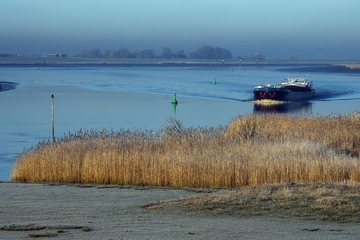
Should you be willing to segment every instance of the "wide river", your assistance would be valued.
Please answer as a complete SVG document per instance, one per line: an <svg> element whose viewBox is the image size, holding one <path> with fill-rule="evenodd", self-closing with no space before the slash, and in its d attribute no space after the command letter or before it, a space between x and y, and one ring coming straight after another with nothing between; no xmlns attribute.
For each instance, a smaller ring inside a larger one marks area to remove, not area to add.
<svg viewBox="0 0 360 240"><path fill-rule="evenodd" d="M77 132L81 129L114 130L127 129L160 130L171 116L180 119L186 127L197 126L208 127L228 124L231 120L240 115L267 112L298 115L320 115L345 114L360 110L360 71L348 71L342 68L335 68L325 65L290 65L257 65L231 67L142 67L132 66L122 67L88 66L37 67L31 66L0 66L0 82L3 82L0 93L0 122L0 181L9 181L15 157L26 149L33 147L40 141L52 138L52 110L51 95L54 94L54 136L58 138L65 134ZM313 81L316 92L316 97L307 102L291 103L268 107L259 107L251 103L253 86L263 84L278 84L288 76L308 77L309 81ZM171 102L176 91L178 104L175 109ZM14 82L15 86L10 84L4 82Z"/></svg>

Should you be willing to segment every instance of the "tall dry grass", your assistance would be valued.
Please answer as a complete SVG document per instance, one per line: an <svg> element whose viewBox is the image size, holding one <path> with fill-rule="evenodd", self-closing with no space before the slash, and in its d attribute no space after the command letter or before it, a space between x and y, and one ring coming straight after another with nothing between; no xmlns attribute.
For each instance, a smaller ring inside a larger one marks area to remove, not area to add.
<svg viewBox="0 0 360 240"><path fill-rule="evenodd" d="M347 115L341 115L306 117L297 117L282 115L249 115L236 118L227 127L201 128L184 128L180 120L170 119L162 130L156 132L148 131L82 131L64 136L53 143L49 141L40 142L35 148L23 152L16 162L11 177L11 181L32 182L53 182L140 185L211 188L221 187L230 188L267 183L292 182L360 182L360 113L354 113Z"/></svg>

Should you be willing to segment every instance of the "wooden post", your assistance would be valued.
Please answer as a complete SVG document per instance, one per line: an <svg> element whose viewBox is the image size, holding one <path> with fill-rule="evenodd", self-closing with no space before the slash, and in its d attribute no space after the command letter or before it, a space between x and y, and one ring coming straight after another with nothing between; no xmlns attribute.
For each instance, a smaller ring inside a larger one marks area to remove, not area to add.
<svg viewBox="0 0 360 240"><path fill-rule="evenodd" d="M52 136L53 142L55 142L54 129L54 96L52 93L51 97L52 113Z"/></svg>

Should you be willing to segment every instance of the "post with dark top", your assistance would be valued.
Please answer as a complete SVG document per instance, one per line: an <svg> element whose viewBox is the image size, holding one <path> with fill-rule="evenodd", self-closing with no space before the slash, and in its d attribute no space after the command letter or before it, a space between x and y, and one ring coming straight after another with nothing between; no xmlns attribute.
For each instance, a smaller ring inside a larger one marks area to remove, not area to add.
<svg viewBox="0 0 360 240"><path fill-rule="evenodd" d="M55 141L54 130L54 96L52 93L51 97L52 113L52 136L53 142Z"/></svg>

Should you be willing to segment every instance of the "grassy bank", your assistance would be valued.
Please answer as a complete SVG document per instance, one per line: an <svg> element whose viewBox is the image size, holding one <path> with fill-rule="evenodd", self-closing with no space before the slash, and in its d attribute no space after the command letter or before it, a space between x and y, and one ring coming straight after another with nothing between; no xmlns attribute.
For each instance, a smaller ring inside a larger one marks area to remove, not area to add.
<svg viewBox="0 0 360 240"><path fill-rule="evenodd" d="M227 215L241 217L258 217L263 216L272 217L289 218L293 217L303 219L334 221L346 223L347 222L360 223L360 184L326 183L298 184L292 183L280 183L278 184L268 184L253 186L247 186L232 190L224 190L201 194L190 197L150 203L142 206L143 208L152 209L174 209L179 208L186 211L206 213L213 216L222 215ZM318 228L302 229L308 231L318 231Z"/></svg>
<svg viewBox="0 0 360 240"><path fill-rule="evenodd" d="M356 183L360 181L360 113L346 115L336 115L325 117L297 117L282 115L255 115L243 116L233 120L227 127L203 128L184 128L180 121L170 118L167 125L159 132L143 131L82 131L64 136L55 142L45 141L40 143L32 149L23 152L16 161L11 177L11 181L30 182L55 182L140 185L207 188L234 188L242 186L284 182L301 183L340 182Z"/></svg>

